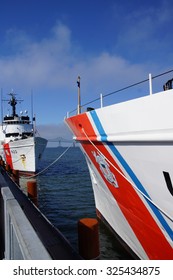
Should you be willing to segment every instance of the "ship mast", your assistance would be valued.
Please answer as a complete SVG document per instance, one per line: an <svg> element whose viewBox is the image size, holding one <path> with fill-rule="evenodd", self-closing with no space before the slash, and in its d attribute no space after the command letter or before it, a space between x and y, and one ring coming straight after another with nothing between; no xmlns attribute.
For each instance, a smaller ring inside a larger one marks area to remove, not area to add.
<svg viewBox="0 0 173 280"><path fill-rule="evenodd" d="M16 106L17 102L13 94L9 94L11 95L11 98L9 102L8 102L12 107L12 115L13 117L16 116Z"/></svg>
<svg viewBox="0 0 173 280"><path fill-rule="evenodd" d="M8 102L8 104L10 104L12 108L12 117L13 117L17 116L16 111L16 106L18 101L24 101L22 100L17 100L14 93L13 93L8 94L12 97L11 98Z"/></svg>

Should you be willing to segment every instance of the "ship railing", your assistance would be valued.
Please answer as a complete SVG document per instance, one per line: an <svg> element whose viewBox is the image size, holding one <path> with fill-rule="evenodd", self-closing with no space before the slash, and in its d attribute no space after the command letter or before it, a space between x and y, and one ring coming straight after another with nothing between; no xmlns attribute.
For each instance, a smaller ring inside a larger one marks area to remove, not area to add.
<svg viewBox="0 0 173 280"><path fill-rule="evenodd" d="M41 259L46 259L44 260L52 259L49 254L40 240L31 224L22 210L19 204L8 187L2 187L1 191L4 203L4 218L5 222L4 229L5 241L4 260L16 260L23 259L21 260Z"/></svg>
<svg viewBox="0 0 173 280"><path fill-rule="evenodd" d="M150 73L148 78L139 82L137 82L122 88L106 94L102 94L102 92L99 97L92 100L86 103L82 104L83 105L78 104L77 108L69 112L68 111L66 116L67 118L77 113L79 113L79 109L80 107L80 113L82 109L85 111L89 111L95 109L92 107L88 107L88 105L90 105L99 101L100 105L99 108L101 108L105 105L103 105L103 100L108 97L115 94L132 88L138 86L147 82L149 82L149 94L152 95L153 93L152 84L152 80L173 72L173 69L154 76L153 77ZM170 79L167 83L163 85L163 90L171 89L173 84L173 79ZM86 108L88 109L85 109Z"/></svg>

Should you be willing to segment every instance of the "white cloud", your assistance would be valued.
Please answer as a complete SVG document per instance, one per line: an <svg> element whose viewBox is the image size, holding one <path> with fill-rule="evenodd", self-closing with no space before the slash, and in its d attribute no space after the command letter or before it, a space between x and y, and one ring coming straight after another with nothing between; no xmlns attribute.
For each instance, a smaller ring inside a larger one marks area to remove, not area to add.
<svg viewBox="0 0 173 280"><path fill-rule="evenodd" d="M5 86L9 85L15 87L35 88L37 89L45 87L49 89L68 88L72 85L79 74L81 75L84 82L84 86L98 84L92 89L95 90L100 84L100 88L104 85L114 84L117 77L119 79L129 72L131 77L131 71L133 67L135 72L137 67L142 69L140 65L133 66L127 61L121 57L115 54L111 55L105 52L99 53L95 57L87 55L82 56L76 52L76 48L81 48L74 45L71 37L71 33L69 28L61 23L59 23L53 28L50 36L39 41L33 40L21 31L19 35L15 29L14 33L10 30L11 45L17 48L15 53L9 54L4 57L0 56L0 64L1 80Z"/></svg>
<svg viewBox="0 0 173 280"><path fill-rule="evenodd" d="M7 56L0 57L0 65L1 79L4 85L10 83L14 86L22 85L22 84L26 87L31 86L36 88L43 87L57 87L65 83L65 80L62 74L66 71L71 59L70 54L71 45L70 36L70 31L65 25L59 24L54 27L50 37L44 39L40 41L34 41L27 37L25 33L19 32L18 35L15 29L14 33L10 30L11 45L11 49L16 47L16 53L13 52Z"/></svg>
<svg viewBox="0 0 173 280"><path fill-rule="evenodd" d="M66 111L73 110L76 106L77 97L75 94L77 91L76 79L79 74L81 77L81 82L82 104L98 97L100 93L106 94L123 87L147 78L149 72L158 67L150 63L150 67L144 63L139 64L136 59L132 62L119 54L106 51L101 52L94 55L89 53L84 53L81 46L75 44L72 37L71 30L65 25L59 22L52 29L49 36L39 40L35 40L23 32L15 30L8 31L8 42L12 51L4 56L0 55L0 86L8 90L12 88L16 90L23 88L22 91L30 92L32 88L34 91L34 96L40 93L39 97L34 104L42 123L58 122L63 120ZM44 128L50 136L50 131L48 127ZM54 134L54 128L50 126L52 135ZM45 101L43 99L43 95L46 91ZM41 105L39 103L42 98L43 101ZM48 109L49 114L45 115ZM159 73L155 71L155 74ZM49 107L47 106L49 101Z"/></svg>

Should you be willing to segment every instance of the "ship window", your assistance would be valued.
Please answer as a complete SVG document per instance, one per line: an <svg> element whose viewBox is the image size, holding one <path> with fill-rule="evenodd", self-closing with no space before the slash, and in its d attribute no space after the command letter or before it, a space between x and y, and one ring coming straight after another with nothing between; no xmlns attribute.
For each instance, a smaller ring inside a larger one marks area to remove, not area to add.
<svg viewBox="0 0 173 280"><path fill-rule="evenodd" d="M9 116L5 116L4 119L5 120L13 120L13 117Z"/></svg>
<svg viewBox="0 0 173 280"><path fill-rule="evenodd" d="M19 136L19 133L8 133L4 136L8 137L12 137L11 136L15 137Z"/></svg>
<svg viewBox="0 0 173 280"><path fill-rule="evenodd" d="M22 134L22 138L32 137L33 135L33 133L31 132L23 132Z"/></svg>

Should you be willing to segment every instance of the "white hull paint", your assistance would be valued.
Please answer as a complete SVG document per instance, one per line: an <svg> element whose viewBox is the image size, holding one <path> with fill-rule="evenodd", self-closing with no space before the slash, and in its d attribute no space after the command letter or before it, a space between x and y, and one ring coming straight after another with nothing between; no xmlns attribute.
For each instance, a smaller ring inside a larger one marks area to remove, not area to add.
<svg viewBox="0 0 173 280"><path fill-rule="evenodd" d="M163 92L105 107L71 117L65 120L67 124L72 131L76 140L80 142L82 150L86 158L91 177L95 200L96 208L109 225L140 259L173 259L173 171L172 167L173 155L173 90L169 90Z"/></svg>
<svg viewBox="0 0 173 280"><path fill-rule="evenodd" d="M17 100L14 93L10 93L10 100L1 100L4 101L8 101L8 103L12 107L12 111L11 115L7 115L3 117L2 124L0 127L0 155L5 162L7 164L13 169L26 173L34 173L38 170L39 162L41 158L43 152L47 144L47 140L43 138L37 136L35 130L35 123L34 125L35 117L31 122L28 115L23 115L23 111L19 116L16 111L16 106L18 102L23 100ZM27 110L25 113L27 114Z"/></svg>
<svg viewBox="0 0 173 280"><path fill-rule="evenodd" d="M22 171L20 172L25 172L34 173L38 170L40 159L41 161L42 154L46 146L47 142L44 138L38 137L31 137L27 139L16 140L18 141L9 142L4 148L4 145L1 145L0 150L0 154L4 161L8 164L9 164L12 169Z"/></svg>

